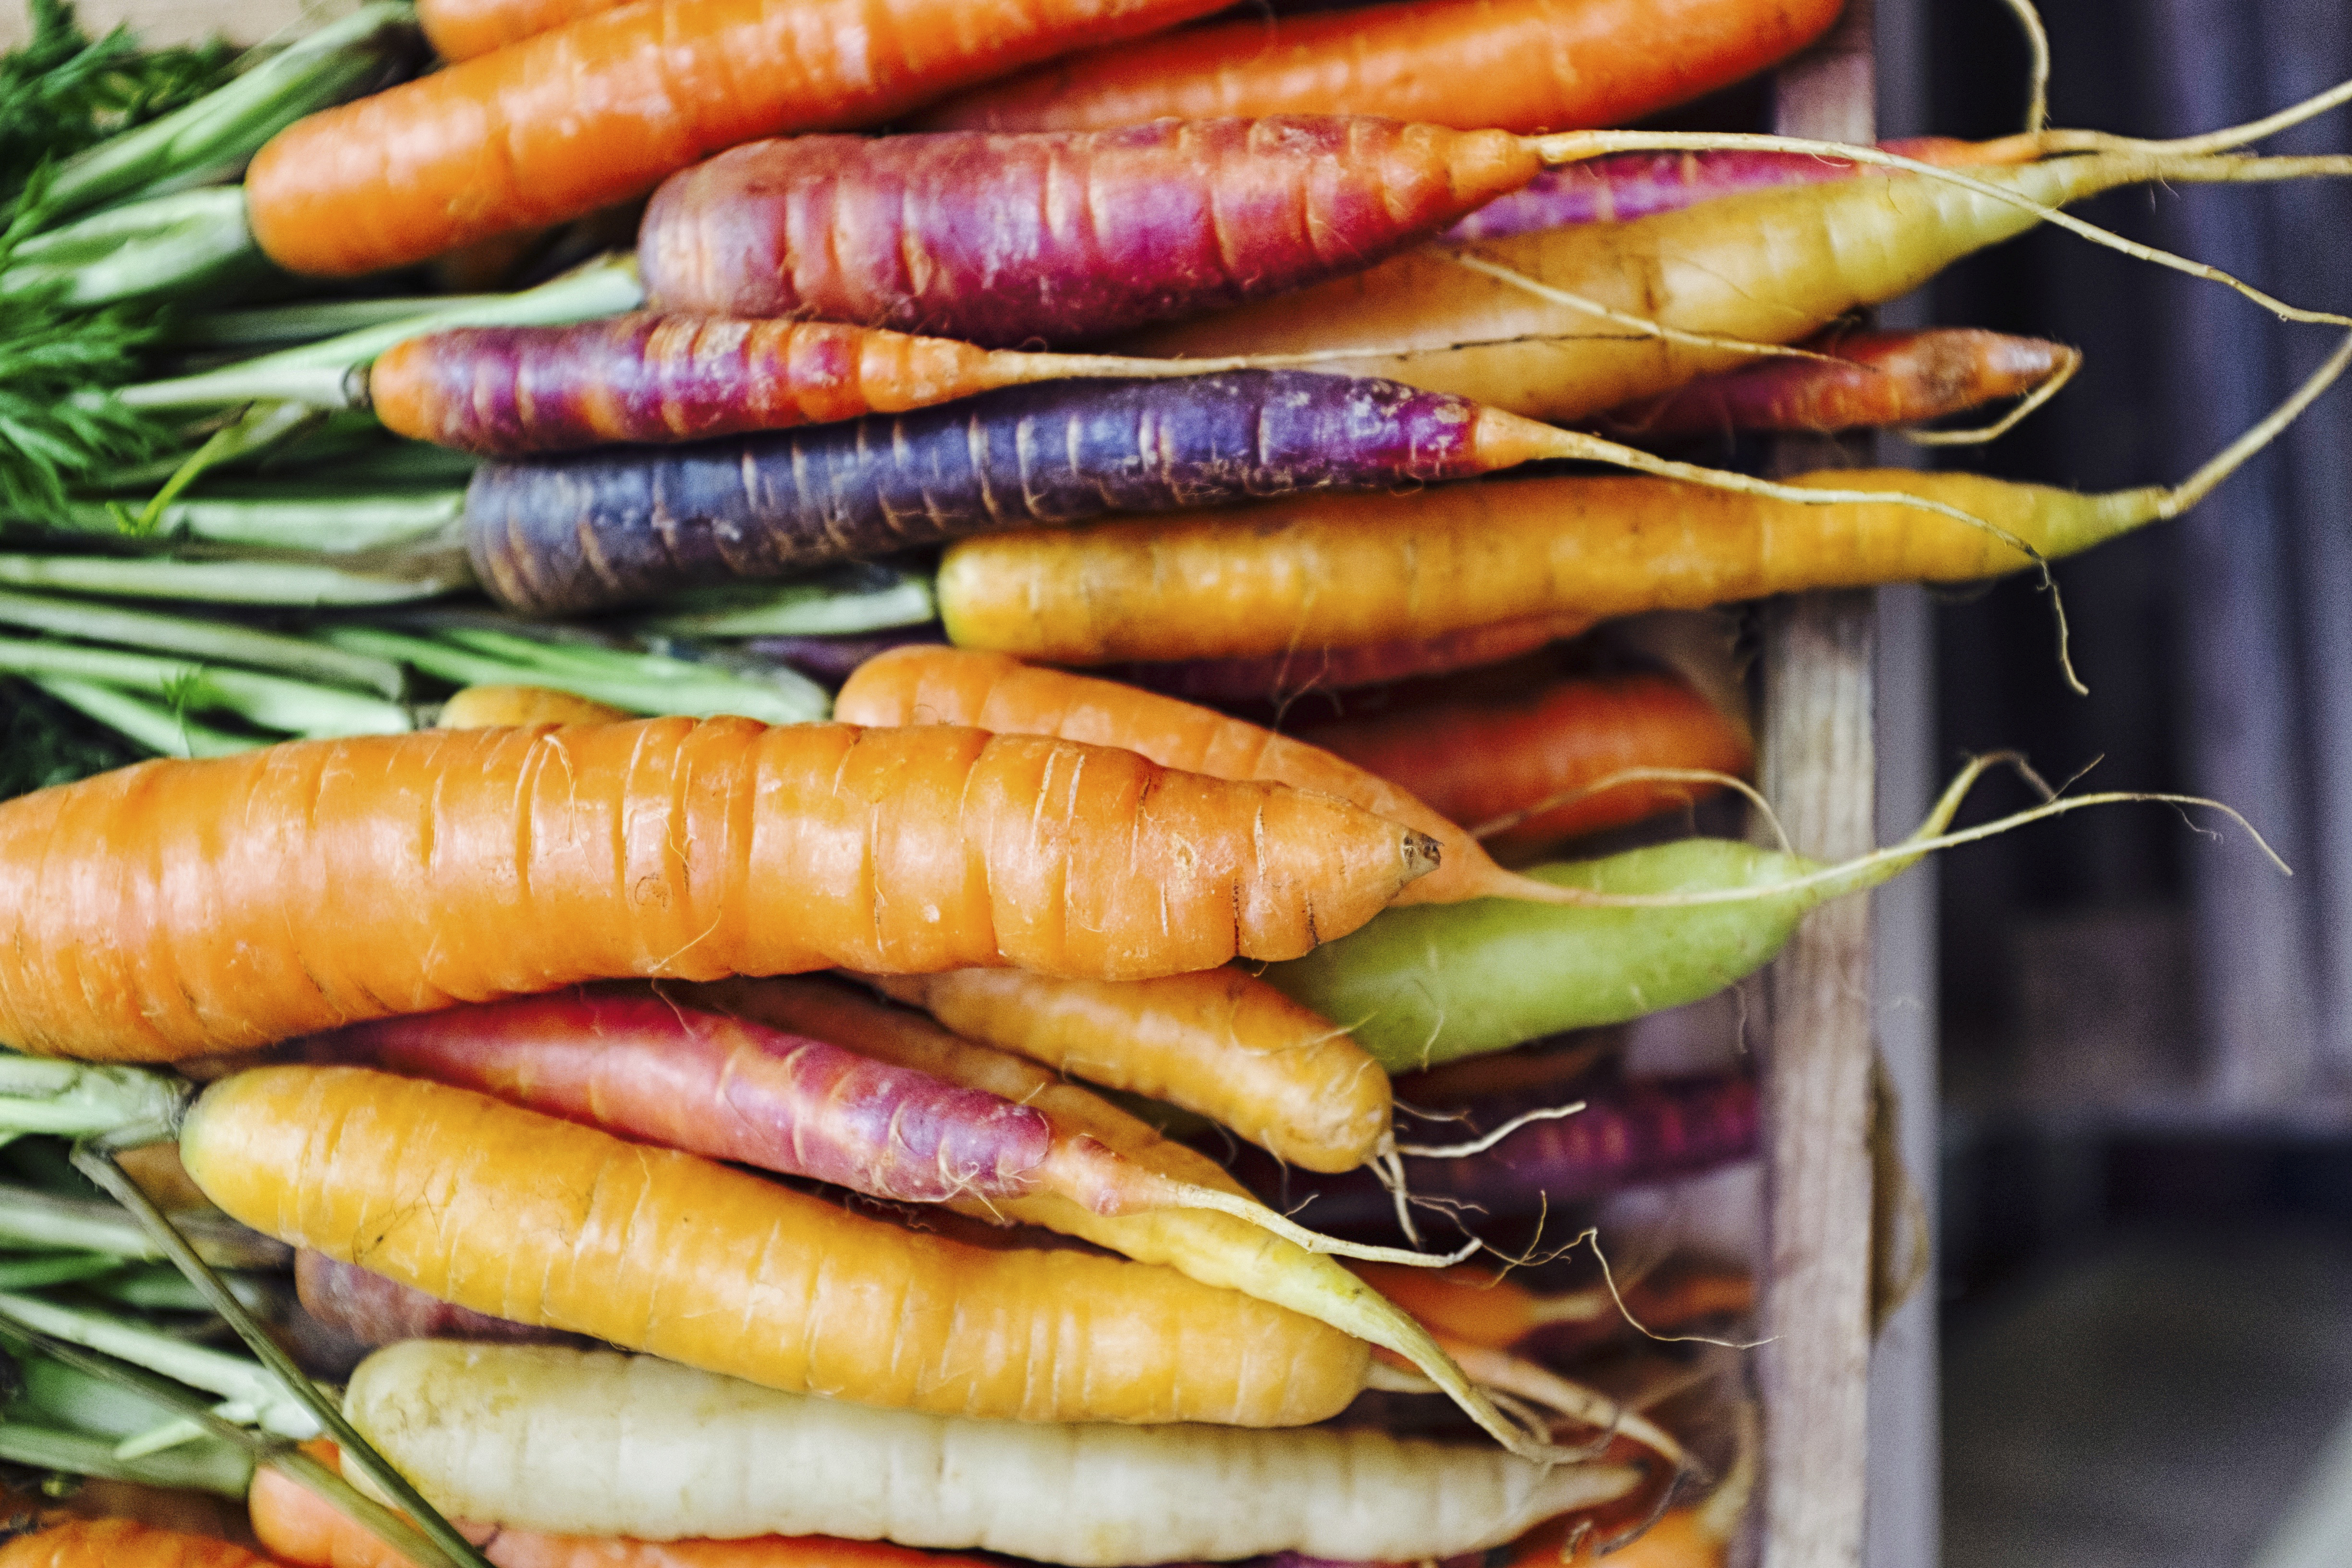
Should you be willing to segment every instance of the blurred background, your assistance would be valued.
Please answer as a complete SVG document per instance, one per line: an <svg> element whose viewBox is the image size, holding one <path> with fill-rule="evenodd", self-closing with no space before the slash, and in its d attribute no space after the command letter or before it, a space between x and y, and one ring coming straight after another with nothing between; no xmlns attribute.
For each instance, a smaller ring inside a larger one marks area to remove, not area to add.
<svg viewBox="0 0 2352 1568"><path fill-rule="evenodd" d="M1939 1245L1943 1560L1952 1567L2352 1563L2352 401L2339 391L2190 516L2057 569L2085 699L2063 685L2048 597L2023 577L1923 609L1890 603L1891 654L1932 663L1932 756L1897 750L1900 719L1882 706L1882 795L1899 798L1977 750L2020 748L2054 782L2094 765L2086 787L2206 794L2243 810L2295 870L2284 879L2235 832L2194 833L2161 806L2090 812L1944 858L1932 897L1941 1110L1934 1121ZM1961 265L1910 307L1919 320L2050 336L2086 351L2082 377L2000 444L1939 454L1941 462L2088 490L2177 481L2284 397L2336 342L2329 329L2278 323L2250 301L2046 230ZM2251 120L2352 75L2352 9L2338 0L2047 0L2053 123L2168 138ZM2352 190L2338 181L2271 189L2134 190L2083 209L2095 221L2213 263L2306 306L2352 306ZM1881 135L1998 136L2022 125L2030 60L2018 21L1996 0L1880 0ZM2342 115L2266 143L2266 152L2343 152ZM1902 1036L1919 1004L1887 970L1882 946L1883 1023ZM1874 1528L1874 1559L1917 1561L1899 1533ZM1926 626L1906 657L1900 629L1916 614Z"/></svg>

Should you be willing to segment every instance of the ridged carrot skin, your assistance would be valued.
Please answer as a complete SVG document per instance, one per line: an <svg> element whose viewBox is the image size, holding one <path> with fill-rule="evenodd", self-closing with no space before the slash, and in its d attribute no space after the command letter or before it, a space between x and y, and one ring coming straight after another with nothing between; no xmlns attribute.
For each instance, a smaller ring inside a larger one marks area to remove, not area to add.
<svg viewBox="0 0 2352 1568"><path fill-rule="evenodd" d="M378 357L367 374L370 402L385 426L396 434L486 456L561 451L616 443L678 442L926 407L1024 380L1038 380L1034 356L999 356L963 342L832 323L641 312L562 328L492 327L457 329L408 340Z"/></svg>
<svg viewBox="0 0 2352 1568"><path fill-rule="evenodd" d="M1831 433L1860 427L1915 424L1971 410L1988 402L2027 395L2080 358L2078 352L2052 342L1972 329L1940 329L1912 332L1860 333L1816 341L1809 346L1835 362L1777 358L1696 380L1678 389L1611 410L1594 423L1611 435L1639 441L1751 431Z"/></svg>
<svg viewBox="0 0 2352 1568"><path fill-rule="evenodd" d="M2029 209L1926 176L1868 171L1845 179L1720 198L1621 225L1583 224L1484 243L1478 257L1551 288L1685 331L1769 343L1798 342L1853 310L1907 293L1960 258L2027 231L2041 220ZM1349 372L1453 393L1537 419L1571 423L1753 359L1735 350L1671 342L1600 324L1591 313L1534 295L1502 279L1465 270L1445 248L1433 246L1287 297L1136 334L1121 352L1175 356L1348 353ZM2104 154L1968 171L1970 178L2048 205L2063 205L2131 182L2163 177L2220 178L2243 160L2179 161Z"/></svg>
<svg viewBox="0 0 2352 1568"><path fill-rule="evenodd" d="M295 1272L298 1295L306 1312L362 1344L379 1345L414 1338L450 1338L483 1342L586 1344L580 1337L541 1326L520 1323L457 1307L356 1265L338 1260L314 1249L303 1247L297 1252Z"/></svg>
<svg viewBox="0 0 2352 1568"><path fill-rule="evenodd" d="M1343 646L1421 637L1540 614L1580 613L1599 618L1661 608L1695 608L1816 587L1976 580L2021 569L2028 559L1993 534L1941 516L1884 503L1799 504L1642 478L1592 477L1479 482L1402 497L1305 498L1164 521L1109 524L1077 532L1038 531L959 542L944 556L937 583L941 614L954 643L1060 664L1274 655L1295 646ZM2056 558L2153 521L2167 491L2152 489L2095 496L1954 472L1822 470L1790 483L1922 495L1994 523Z"/></svg>
<svg viewBox="0 0 2352 1568"><path fill-rule="evenodd" d="M1344 690L1469 669L1509 660L1555 641L1577 637L1591 627L1594 618L1571 614L1539 616L1467 628L1427 638L1391 641L1354 647L1299 647L1267 656L1129 664L1113 673L1128 683L1190 700L1222 703L1282 705L1307 692Z"/></svg>
<svg viewBox="0 0 2352 1568"><path fill-rule="evenodd" d="M297 1047L305 1061L373 1068L470 1089L629 1138L777 1173L803 1176L887 1199L930 1204L967 1193L992 1198L1035 1188L1053 1138L1045 1117L1032 1108L863 1057L838 1045L697 1009L635 989L586 989L374 1021L309 1037Z"/></svg>
<svg viewBox="0 0 2352 1568"><path fill-rule="evenodd" d="M294 124L257 154L245 179L253 231L264 252L291 271L347 276L415 262L489 235L577 217L652 189L663 177L723 148L765 136L878 124L962 87L1103 38L1136 36L1213 10L1218 0L991 0L943 12L921 0L642 0L588 16Z"/></svg>
<svg viewBox="0 0 2352 1568"><path fill-rule="evenodd" d="M1531 691L1468 696L1301 729L1297 737L1411 791L1447 818L1475 827L1540 805L1621 770L1640 767L1701 769L1744 775L1753 761L1749 735L1685 682L1660 672L1561 679ZM1628 784L1535 813L1482 840L1490 847L1528 850L1681 806L1709 791L1705 784L1664 783Z"/></svg>
<svg viewBox="0 0 2352 1568"><path fill-rule="evenodd" d="M1536 1521L1622 1497L1638 1474L1619 1465L1534 1465L1493 1447L1401 1439L1370 1429L1251 1432L1198 1426L1019 1426L856 1405L753 1388L646 1358L419 1342L378 1352L353 1374L345 1405L354 1426L430 1497L458 1515L532 1528L644 1537L814 1531L958 1550L982 1549L1086 1568L1159 1562L1228 1561L1286 1548L1340 1561L1414 1561L1507 1542Z"/></svg>
<svg viewBox="0 0 2352 1568"><path fill-rule="evenodd" d="M0 1543L0 1568L275 1568L273 1561L229 1542L163 1530L120 1519L71 1521Z"/></svg>
<svg viewBox="0 0 2352 1568"><path fill-rule="evenodd" d="M835 712L844 721L878 726L946 723L1004 733L1059 737L1133 751L1161 764L1225 778L1279 783L1331 795L1427 834L1441 845L1440 867L1401 891L1397 902L1449 902L1497 893L1502 873L1476 840L1401 786L1331 753L1213 710L1095 678L1024 665L1011 658L950 647L911 647L889 651L860 668L836 695Z"/></svg>
<svg viewBox="0 0 2352 1568"><path fill-rule="evenodd" d="M1250 371L1169 381L1076 381L1012 387L949 406L656 451L606 451L478 467L465 508L468 554L481 581L508 605L536 615L569 615L689 586L783 575L845 559L877 556L979 532L1080 521L1118 511L1162 511L1323 488L1382 489L1486 472L1495 467L1481 410L1459 398L1415 393L1389 383L1297 372Z"/></svg>
<svg viewBox="0 0 2352 1568"><path fill-rule="evenodd" d="M1704 201L1786 186L1824 184L1853 176L1859 164L1810 154L1743 150L1617 154L1540 171L1522 188L1498 197L1453 226L1440 237L1450 242L1472 243L1580 224L1625 221L1685 209ZM1881 142L1879 150L1921 162L1957 167L2024 160L2026 142L1972 142L1938 136Z"/></svg>
<svg viewBox="0 0 2352 1568"><path fill-rule="evenodd" d="M1288 1163L1321 1173L1355 1169L1376 1152L1390 1132L1391 1100L1387 1074L1339 1027L1241 970L1228 969L1129 984L1073 982L1008 972L970 970L877 982L888 994L926 1009L955 1033L1026 1056L1069 1076L1161 1100L1210 1117Z"/></svg>
<svg viewBox="0 0 2352 1568"><path fill-rule="evenodd" d="M1177 774L1126 752L935 726L904 731L662 718L625 724L450 731L289 743L226 759L151 762L0 805L0 1038L40 1053L152 1061L245 1048L362 1020L626 976L698 979L845 966L875 973L1015 964L1104 978L1192 972L1247 952L1296 954L1371 917L1434 853L1425 837L1308 793Z"/></svg>
<svg viewBox="0 0 2352 1568"><path fill-rule="evenodd" d="M1313 16L1245 18L1099 49L965 96L926 116L925 125L1016 130L1132 124L1163 116L1345 112L1525 132L1623 124L1752 75L1803 47L1836 19L1841 0L1790 0L1762 6L1736 0L1420 0Z"/></svg>
<svg viewBox="0 0 2352 1568"><path fill-rule="evenodd" d="M215 1202L246 1223L481 1312L567 1330L768 1386L868 1404L998 1419L1295 1425L1332 1415L1361 1386L1365 1349L1338 1331L1248 1297L1200 1285L1171 1270L1072 1252L983 1251L869 1218L698 1156L641 1145L462 1090L358 1069L282 1067L242 1073L211 1085L190 1110L180 1142L186 1168Z"/></svg>
<svg viewBox="0 0 2352 1568"><path fill-rule="evenodd" d="M805 316L941 335L994 347L1074 342L1151 321L1261 299L1370 265L1428 237L1494 196L1523 184L1540 165L1530 145L1496 131L1465 132L1355 116L1139 122L1090 133L1001 136L965 132L883 138L803 138L745 145L672 178L654 196L640 231L639 267L655 309L749 317Z"/></svg>

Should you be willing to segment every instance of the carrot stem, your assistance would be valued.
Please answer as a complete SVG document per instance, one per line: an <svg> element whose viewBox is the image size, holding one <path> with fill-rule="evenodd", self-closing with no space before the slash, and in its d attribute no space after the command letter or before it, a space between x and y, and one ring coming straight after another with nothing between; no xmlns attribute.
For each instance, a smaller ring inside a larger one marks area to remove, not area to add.
<svg viewBox="0 0 2352 1568"><path fill-rule="evenodd" d="M774 585L722 585L682 592L661 602L636 624L644 630L684 636L726 637L848 635L923 624L935 618L938 605L928 577L862 563L802 581Z"/></svg>
<svg viewBox="0 0 2352 1568"><path fill-rule="evenodd" d="M293 1396L339 1445L343 1459L411 1519L440 1555L456 1568L491 1568L471 1544L350 1425L337 1403L325 1397L256 1321L221 1279L184 1240L143 1191L125 1174L110 1152L85 1142L74 1149L73 1164L128 1208L282 1387Z"/></svg>

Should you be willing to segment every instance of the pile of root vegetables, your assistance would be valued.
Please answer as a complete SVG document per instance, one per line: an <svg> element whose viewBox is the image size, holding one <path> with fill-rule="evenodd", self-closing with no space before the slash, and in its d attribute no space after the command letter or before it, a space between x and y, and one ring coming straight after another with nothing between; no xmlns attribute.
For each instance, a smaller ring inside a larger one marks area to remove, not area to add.
<svg viewBox="0 0 2352 1568"><path fill-rule="evenodd" d="M288 1564L964 1568L979 1552L1079 1567L1577 1560L1639 1536L1643 1563L1719 1563L1745 1510L1759 1439L1735 1349L1754 1289L1745 1260L1605 1218L1621 1193L1736 1173L1755 1150L1757 1103L1728 1017L1697 1053L1644 1048L1641 1019L1736 987L1824 900L1863 891L1948 842L1975 762L1909 840L1839 867L1737 835L1752 751L1732 605L1778 592L2028 571L2193 505L2342 369L2179 484L2093 497L1946 471L1853 470L1769 480L1711 462L1749 434L1915 426L2055 394L2075 353L1967 329L1879 335L1855 318L1993 243L2119 185L2333 176L2352 161L2244 151L2296 117L2168 144L2066 131L1862 147L1615 130L1777 63L1832 25L1833 2L1418 0L1233 22L1190 0L1000 6L906 0L425 0L422 18L387 4L242 68L89 40L46 4L16 78L103 83L81 145L2 165L0 383L3 671L21 745L0 839L0 1477L86 1475L105 1514L202 1491L250 1508L236 1534ZM240 1544L26 1507L0 1566L259 1562Z"/></svg>

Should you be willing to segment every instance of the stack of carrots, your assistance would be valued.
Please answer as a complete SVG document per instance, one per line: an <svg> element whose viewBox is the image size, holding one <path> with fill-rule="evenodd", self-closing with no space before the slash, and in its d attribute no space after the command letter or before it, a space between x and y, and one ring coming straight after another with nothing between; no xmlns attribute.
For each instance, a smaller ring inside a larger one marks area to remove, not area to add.
<svg viewBox="0 0 2352 1568"><path fill-rule="evenodd" d="M1681 838L1542 865L1564 843L1687 810L1750 767L1740 679L1712 606L1811 585L1974 578L2030 566L2182 510L2245 456L2236 448L2179 488L2095 497L1892 469L1766 482L1623 444L1916 421L2055 388L2072 352L1965 331L1884 338L1840 323L2075 199L2135 181L2294 178L2339 164L2042 132L1989 144L1682 152L1676 137L1587 133L1685 102L1799 50L1835 20L1835 0L1424 0L1179 30L1212 0L423 0L446 68L292 124L254 159L245 186L253 235L289 271L361 275L638 200L643 310L567 327L463 329L405 341L331 389L409 437L478 454L464 526L480 588L518 615L582 616L670 593L882 557L934 571L943 633L859 662L822 724L625 715L539 690L459 693L436 728L147 763L0 804L0 1041L37 1055L188 1066L209 1080L174 1131L185 1173L228 1215L293 1246L310 1311L373 1343L344 1397L351 1426L503 1567L576 1563L919 1568L930 1552L988 1552L1091 1568L1297 1555L1366 1564L1557 1550L1580 1527L1638 1527L1695 1468L1689 1434L1736 1405L1683 1362L1614 1349L1595 1386L1562 1374L1620 1320L1717 1324L1746 1310L1747 1281L1685 1258L1640 1280L1542 1298L1422 1240L1433 1215L1512 1217L1742 1159L1754 1143L1754 1092L1740 1076L1629 1082L1573 1037L1511 1081L1418 1080L1472 1124L1443 1146L1400 1138L1392 1076L1616 1023L1720 990L1769 960L1814 903L1886 877L1937 841L1967 780L1897 855L1835 868L1734 839ZM395 1546L267 1469L251 1493L255 1532L284 1562L396 1568ZM1652 1538L1717 1561L1745 1499L1749 1437L1712 1446L1731 1479ZM0 1565L133 1561L131 1537L72 1525L0 1548ZM1436 1393L1473 1427L1433 1442L1384 1430L1381 1402ZM1488 477L1566 457L1637 474ZM1222 1131L1264 1152L1257 1172L1211 1158Z"/></svg>

